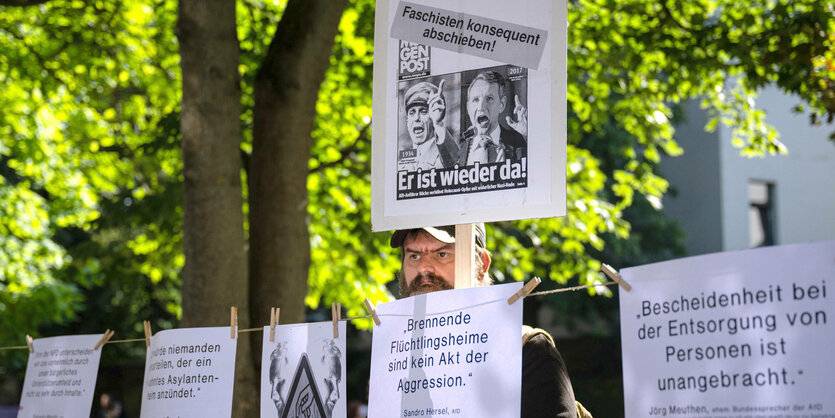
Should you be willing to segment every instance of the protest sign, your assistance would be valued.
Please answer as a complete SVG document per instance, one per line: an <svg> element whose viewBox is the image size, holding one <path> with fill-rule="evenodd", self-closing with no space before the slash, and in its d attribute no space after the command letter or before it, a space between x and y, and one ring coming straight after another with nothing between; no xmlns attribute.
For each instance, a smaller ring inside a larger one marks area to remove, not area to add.
<svg viewBox="0 0 835 418"><path fill-rule="evenodd" d="M34 351L29 355L19 408L18 417L43 417L48 416L70 418L76 417L85 418L90 415L102 348L94 350L94 346L104 335L76 335L34 339L33 344Z"/></svg>
<svg viewBox="0 0 835 418"><path fill-rule="evenodd" d="M269 342L270 326L264 327L261 369L261 418L313 417L343 417L347 415L346 390L346 351L345 347L346 335L346 323L341 320L338 324L338 338L333 338L333 327L331 322L324 322L304 324L281 325L276 327L274 342Z"/></svg>
<svg viewBox="0 0 835 418"><path fill-rule="evenodd" d="M175 329L161 331L153 336L147 352L141 407L141 418L172 417L176 416L182 418L211 416L216 417L231 416L237 339L230 338L230 327L225 327Z"/></svg>
<svg viewBox="0 0 835 418"><path fill-rule="evenodd" d="M506 300L522 287L522 283L443 291L406 298L377 306L376 311L381 321L373 333L368 417L404 416L519 417L521 405L521 351L522 305L521 300L509 306Z"/></svg>
<svg viewBox="0 0 835 418"><path fill-rule="evenodd" d="M835 283L835 242L781 246L701 256L625 269L620 273L632 286L632 292L620 292L625 417L675 416L680 417L719 417L777 416L786 417L835 416L835 402L832 389L835 372L835 325L835 296L832 288Z"/></svg>
<svg viewBox="0 0 835 418"><path fill-rule="evenodd" d="M566 2L559 0L524 0L511 3L495 0L473 0L450 3L442 0L420 0L412 1L378 0L376 14L372 156L372 230L558 216L565 215L566 111Z"/></svg>

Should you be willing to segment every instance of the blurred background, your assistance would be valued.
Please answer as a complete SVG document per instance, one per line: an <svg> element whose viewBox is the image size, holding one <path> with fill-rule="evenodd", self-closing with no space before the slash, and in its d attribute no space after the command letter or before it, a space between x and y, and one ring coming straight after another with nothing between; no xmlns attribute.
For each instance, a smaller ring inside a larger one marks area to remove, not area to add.
<svg viewBox="0 0 835 418"><path fill-rule="evenodd" d="M340 301L347 316L364 316L363 298L379 303L395 299L399 255L388 246L389 233L370 232L370 157L374 8L373 0L240 1L217 4L200 0L0 0L0 346L22 346L26 333L36 337L116 331L115 340L143 336L142 320L151 320L152 330L225 324L229 305L238 306L241 327L267 325L271 306L281 307L281 323L329 320L328 304ZM567 217L489 224L487 246L495 257L490 273L499 282L544 278L538 290L605 282L600 263L621 268L690 255L835 238L835 151L832 120L835 113L835 7L827 1L705 1L570 0L568 6L568 48ZM552 332L568 366L577 398L597 417L623 416L617 289L602 287L525 299L525 323ZM94 416L139 416L145 349L142 343L108 344L103 351L93 408ZM363 319L348 326L348 397L359 412L367 401L371 323ZM257 416L260 335L251 333L238 344L235 416ZM26 363L26 349L0 352L0 418L16 414Z"/></svg>

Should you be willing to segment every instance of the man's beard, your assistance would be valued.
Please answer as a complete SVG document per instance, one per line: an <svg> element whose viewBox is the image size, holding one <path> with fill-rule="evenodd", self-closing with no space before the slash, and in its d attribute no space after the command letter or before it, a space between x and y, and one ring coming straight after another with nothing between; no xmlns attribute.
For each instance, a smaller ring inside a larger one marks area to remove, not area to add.
<svg viewBox="0 0 835 418"><path fill-rule="evenodd" d="M430 273L421 275L419 273L410 284L403 289L401 289L401 297L407 297L436 291L454 289L451 285L440 277ZM425 279L429 279L430 283L422 283Z"/></svg>

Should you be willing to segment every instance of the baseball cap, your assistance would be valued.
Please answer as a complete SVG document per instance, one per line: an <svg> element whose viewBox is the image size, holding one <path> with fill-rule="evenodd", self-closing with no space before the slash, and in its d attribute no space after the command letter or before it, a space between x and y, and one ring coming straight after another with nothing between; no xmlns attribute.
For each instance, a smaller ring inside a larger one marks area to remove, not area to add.
<svg viewBox="0 0 835 418"><path fill-rule="evenodd" d="M455 242L455 225L447 225L445 226L427 227L419 228L398 230L393 233L391 239L390 244L392 248L398 248L403 246L405 239L410 232L420 229L425 231L435 238L442 242L450 244ZM475 243L477 247L485 248L486 238L484 223L477 223L473 225L475 239Z"/></svg>

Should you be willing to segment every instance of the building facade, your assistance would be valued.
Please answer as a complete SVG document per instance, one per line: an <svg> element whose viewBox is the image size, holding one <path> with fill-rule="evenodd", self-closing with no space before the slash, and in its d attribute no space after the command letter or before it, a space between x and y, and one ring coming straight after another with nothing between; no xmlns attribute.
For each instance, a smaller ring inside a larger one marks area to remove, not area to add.
<svg viewBox="0 0 835 418"><path fill-rule="evenodd" d="M731 143L731 128L719 124L715 132L704 132L708 116L698 103L685 104L687 121L677 126L676 138L684 150L683 156L663 158L661 165L662 174L671 182L671 193L664 198L664 212L680 221L686 233L685 244L689 255L745 249L759 246L821 241L835 239L835 143L827 138L835 129L835 125L810 126L808 115L793 113L792 108L802 102L798 98L785 95L775 88L766 88L759 96L757 105L767 112L766 121L776 128L780 140L788 147L788 154L759 157L744 157Z"/></svg>

